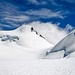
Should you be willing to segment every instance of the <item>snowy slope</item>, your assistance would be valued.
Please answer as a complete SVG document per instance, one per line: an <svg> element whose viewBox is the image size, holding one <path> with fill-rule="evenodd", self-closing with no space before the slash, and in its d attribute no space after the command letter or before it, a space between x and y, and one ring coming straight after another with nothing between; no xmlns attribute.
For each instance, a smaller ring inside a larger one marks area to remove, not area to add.
<svg viewBox="0 0 75 75"><path fill-rule="evenodd" d="M37 32L40 33L42 35L43 35L46 40L54 45L56 45L61 39L62 41L62 37L63 38L68 34L67 31L63 30L65 29L60 29L59 26L55 25L57 24L53 25L53 24L49 22L45 23L42 23L38 21L37 22L33 22L29 24L25 24L28 25L32 26L36 29L35 30L39 31Z"/></svg>
<svg viewBox="0 0 75 75"><path fill-rule="evenodd" d="M54 60L38 60L32 61L18 60L0 60L0 75L75 75L75 59L58 59Z"/></svg>
<svg viewBox="0 0 75 75"><path fill-rule="evenodd" d="M74 30L70 33L58 43L53 47L50 51L46 52L46 56L47 54L49 57L50 54L55 52L56 53L59 51L64 51L63 56L64 57L65 57L70 54L74 52L75 50L75 30Z"/></svg>
<svg viewBox="0 0 75 75"><path fill-rule="evenodd" d="M53 45L49 43L43 38L39 36L41 35L37 35L35 31L31 31L31 26L26 25L22 25L22 26L16 29L17 30L7 31L0 31L0 59L33 59L42 58L43 57L46 50L52 46Z"/></svg>
<svg viewBox="0 0 75 75"><path fill-rule="evenodd" d="M31 26L26 25L22 25L22 26L16 29L17 30L7 31L0 31L0 75L75 75L75 52L73 52L70 54L65 58L63 58L64 53L64 51L60 49L66 48L66 52L74 50L75 45L74 42L75 42L74 39L74 33L75 31L72 32L66 37L56 45L54 47L52 44L45 40L43 36L39 36L42 35L35 30L35 28L32 32L31 30ZM48 51L49 53L45 58L55 58L53 59L48 59L50 60L41 59L44 58L46 52ZM51 49L53 53L50 53L50 51ZM56 58L61 58L63 59L54 59ZM39 58L41 60L38 60ZM36 58L37 60L35 60ZM71 58L72 57L74 58ZM69 59L66 59L67 58Z"/></svg>

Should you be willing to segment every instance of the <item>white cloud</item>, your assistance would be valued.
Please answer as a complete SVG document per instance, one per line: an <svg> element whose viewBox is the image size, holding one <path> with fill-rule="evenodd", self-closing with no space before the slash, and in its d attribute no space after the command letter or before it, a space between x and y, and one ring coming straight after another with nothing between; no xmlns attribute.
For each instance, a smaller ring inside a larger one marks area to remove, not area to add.
<svg viewBox="0 0 75 75"><path fill-rule="evenodd" d="M13 25L11 26L16 26L17 27L19 22L22 22L29 21L41 18L62 18L62 19L66 17L65 15L69 12L63 11L55 11L45 8L44 8L37 10L33 10L23 11L19 11L17 6L14 5L7 2L3 3L0 3L0 7L2 11L0 13L2 15L0 15L2 18L1 17L1 22L7 23L9 27L10 26ZM37 0L28 0L34 3L41 3L39 4L43 3L42 4L46 3L46 1L42 1L40 2ZM54 0L53 1L54 4ZM9 24L10 24L10 25L9 26ZM52 0L51 0L51 1L52 1Z"/></svg>
<svg viewBox="0 0 75 75"><path fill-rule="evenodd" d="M17 23L25 22L29 20L29 16L23 15L25 14L21 13L23 12L18 10L18 6L16 6L5 1L5 2L0 3L0 5L1 13L0 11L1 16L0 14L1 19L1 23L2 21L3 23L2 25L6 27L7 27L7 26L6 25L9 25L8 26L9 27L10 26L16 27L20 24ZM5 23L7 24L5 25L5 24L4 23Z"/></svg>
<svg viewBox="0 0 75 75"><path fill-rule="evenodd" d="M56 6L60 6L54 1L56 0L28 0L28 2L36 5L41 5L52 4Z"/></svg>
<svg viewBox="0 0 75 75"><path fill-rule="evenodd" d="M7 16L3 19L5 20L9 20L13 21L18 22L28 21L29 19L29 17L25 15L19 15L17 16Z"/></svg>
<svg viewBox="0 0 75 75"><path fill-rule="evenodd" d="M45 8L43 8L39 10L29 10L25 12L27 15L35 16L41 18L62 18L62 19L66 17L65 15L69 12L63 11L53 11L49 9Z"/></svg>
<svg viewBox="0 0 75 75"><path fill-rule="evenodd" d="M43 23L38 21L36 22L37 21L33 22L26 25L30 25L33 26L35 30L37 30L41 35L45 37L46 40L53 44L55 44L61 40L62 38L66 36L68 32L65 30L61 28L60 28L58 24L53 24L49 22L45 23Z"/></svg>
<svg viewBox="0 0 75 75"><path fill-rule="evenodd" d="M58 4L54 1L56 0L50 0L51 4L55 5L56 6L60 6L60 4Z"/></svg>
<svg viewBox="0 0 75 75"><path fill-rule="evenodd" d="M40 3L36 0L30 0L28 1L34 4L38 4Z"/></svg>
<svg viewBox="0 0 75 75"><path fill-rule="evenodd" d="M3 10L0 12L1 15L0 16L2 16L2 19L0 20L4 20L8 21L6 20L11 21L9 20L17 22L21 22L27 20L25 21L29 20L29 17L25 15L24 16L22 12L18 10L18 7L14 5L7 2L2 2L4 3L0 3L1 8L0 6L0 8Z"/></svg>
<svg viewBox="0 0 75 75"><path fill-rule="evenodd" d="M75 0L63 0L61 1L66 1L70 3L75 3Z"/></svg>
<svg viewBox="0 0 75 75"><path fill-rule="evenodd" d="M0 5L1 12L0 13L3 12L5 13L6 12L11 14L16 13L18 14L17 9L18 7L5 1L6 2L1 2Z"/></svg>
<svg viewBox="0 0 75 75"><path fill-rule="evenodd" d="M38 5L42 4L40 5L47 4L47 2L46 1L42 1L40 0L40 2L36 0L28 0L28 2L36 5Z"/></svg>
<svg viewBox="0 0 75 75"><path fill-rule="evenodd" d="M67 24L65 28L66 30L70 31L74 29L74 27L73 27L69 24Z"/></svg>

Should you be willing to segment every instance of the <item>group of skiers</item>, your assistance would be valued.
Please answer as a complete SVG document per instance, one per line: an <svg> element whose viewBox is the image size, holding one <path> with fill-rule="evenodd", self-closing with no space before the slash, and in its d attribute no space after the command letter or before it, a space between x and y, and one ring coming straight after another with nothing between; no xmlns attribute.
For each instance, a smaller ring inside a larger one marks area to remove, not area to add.
<svg viewBox="0 0 75 75"><path fill-rule="evenodd" d="M34 32L32 31L36 32L36 34L43 38L44 38L41 34L39 35L37 31L33 29L35 28L31 27L31 32Z"/></svg>

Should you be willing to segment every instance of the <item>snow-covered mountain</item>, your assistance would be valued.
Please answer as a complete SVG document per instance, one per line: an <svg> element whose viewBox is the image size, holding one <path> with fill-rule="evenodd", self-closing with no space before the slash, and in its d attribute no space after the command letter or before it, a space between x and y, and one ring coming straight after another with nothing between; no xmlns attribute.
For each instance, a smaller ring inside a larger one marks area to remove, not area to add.
<svg viewBox="0 0 75 75"><path fill-rule="evenodd" d="M16 29L17 30L7 31L0 31L0 59L33 59L42 58L47 50L48 49L53 46L53 45L49 43L49 42L45 40L45 38L32 27L27 25L22 25L22 26Z"/></svg>
<svg viewBox="0 0 75 75"><path fill-rule="evenodd" d="M45 40L45 37L44 37L36 30L34 29L36 28L30 25L23 25L18 28L14 30L8 31L2 31L1 29L0 34L0 59L35 59L50 58L62 58L67 56L68 59L68 57L72 57L74 56L75 46L75 38L74 40L75 36L75 30L70 33L65 37L58 43L55 45L55 46L50 43L50 41L48 42L47 40L46 42L47 38Z"/></svg>
<svg viewBox="0 0 75 75"><path fill-rule="evenodd" d="M47 39L48 38L44 39L46 38L40 34L41 33L37 31L33 26L29 25L22 25L22 26L14 30L10 31L0 31L0 75L36 75L34 74L39 75L64 75L62 74L69 75L75 75L75 66L74 68L75 62L75 52L73 52L75 47L75 38L74 40L75 36L75 30L69 34L64 38L57 44L55 46L50 43L50 42L46 41ZM64 59L54 59L46 60L45 61L45 57L46 58L62 58ZM64 54L68 53L66 58L70 58L68 59L67 59L63 58L63 56ZM41 60L34 60L36 59L41 59ZM74 57L72 60L71 57L72 57L74 56ZM65 50L66 52L63 51ZM45 55L46 52L46 57Z"/></svg>
<svg viewBox="0 0 75 75"><path fill-rule="evenodd" d="M54 53L58 55L57 53L61 52L59 53L61 54L63 58L64 57L68 56L66 57L71 56L73 55L74 57L75 51L75 30L74 30L70 33L58 43L51 49L50 50L46 52L46 58L49 58L51 54ZM53 58L55 55L53 54ZM71 55L70 56L70 54L71 54Z"/></svg>

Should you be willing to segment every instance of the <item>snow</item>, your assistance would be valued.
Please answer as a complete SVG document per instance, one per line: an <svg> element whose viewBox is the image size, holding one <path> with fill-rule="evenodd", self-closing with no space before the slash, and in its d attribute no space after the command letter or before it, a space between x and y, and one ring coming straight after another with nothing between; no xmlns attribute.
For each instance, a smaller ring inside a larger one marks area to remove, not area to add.
<svg viewBox="0 0 75 75"><path fill-rule="evenodd" d="M75 51L75 30L74 30L70 33L58 43L49 51L46 52L47 56L48 55L54 52L62 51L63 49L64 53L63 57L64 55L64 57L70 54Z"/></svg>
<svg viewBox="0 0 75 75"><path fill-rule="evenodd" d="M40 58L44 57L44 55L48 48L52 47L53 45L48 42L43 38L39 36L39 33L38 36L34 30L32 33L31 28L31 26L27 25L22 25L22 26L16 29L17 30L7 31L0 31L0 41L1 39L0 44L0 59L27 59L25 60L32 59L42 59Z"/></svg>
<svg viewBox="0 0 75 75"><path fill-rule="evenodd" d="M56 45L61 39L62 41L62 37L63 39L67 34L68 32L63 29L59 28L59 24L53 24L49 22L43 23L39 21L34 21L36 22L33 22L25 25L29 25L34 27L36 31L37 29L38 33L42 34L47 41L54 45Z"/></svg>
<svg viewBox="0 0 75 75"><path fill-rule="evenodd" d="M46 40L43 36L39 36L42 35L35 30L35 28L32 32L31 29L32 26L26 25L22 25L22 26L16 29L17 30L7 31L0 31L0 75L75 75L75 66L74 68L75 62L75 52L73 52L67 56L65 57L67 58L63 58L64 52L64 51L60 49L63 48L65 46L66 46L67 52L71 50L74 50L75 46L74 41L75 43L74 36L75 38L74 33L75 31L72 32L63 39L56 45L55 46L51 43L47 41ZM45 55L46 52L50 52L50 50L55 51L56 49L56 52L51 53L46 56Z"/></svg>
<svg viewBox="0 0 75 75"><path fill-rule="evenodd" d="M64 52L65 51L57 51L59 52L54 52L49 54L43 57L46 59L59 59L63 58Z"/></svg>
<svg viewBox="0 0 75 75"><path fill-rule="evenodd" d="M51 59L53 60L36 60L32 61L18 60L0 60L0 75L75 75L75 65L74 67L75 63L75 59L65 59L67 60L63 59L55 59L57 60L53 59L55 60Z"/></svg>

